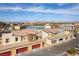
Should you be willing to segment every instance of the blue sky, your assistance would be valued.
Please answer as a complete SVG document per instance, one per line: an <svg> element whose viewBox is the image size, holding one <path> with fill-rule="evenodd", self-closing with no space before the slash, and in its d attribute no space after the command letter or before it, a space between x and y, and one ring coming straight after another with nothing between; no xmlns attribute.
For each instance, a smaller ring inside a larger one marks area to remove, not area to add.
<svg viewBox="0 0 79 59"><path fill-rule="evenodd" d="M55 22L70 22L79 21L79 4L77 3L3 3L1 4L0 2L0 21L13 22L22 22L37 21L49 21L52 22L50 21Z"/></svg>

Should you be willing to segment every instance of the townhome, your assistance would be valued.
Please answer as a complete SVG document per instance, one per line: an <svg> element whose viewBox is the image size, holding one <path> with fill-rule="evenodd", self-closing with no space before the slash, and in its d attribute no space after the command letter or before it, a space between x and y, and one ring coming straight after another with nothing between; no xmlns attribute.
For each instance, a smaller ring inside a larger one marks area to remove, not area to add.
<svg viewBox="0 0 79 59"><path fill-rule="evenodd" d="M76 23L75 25L75 29L76 33L79 33L79 23Z"/></svg>
<svg viewBox="0 0 79 59"><path fill-rule="evenodd" d="M35 30L25 29L25 30L16 30L16 31L13 31L11 33L4 33L2 34L2 44L3 46L6 46L6 48L4 48L5 50L4 51L0 51L1 52L0 55L3 55L3 53L5 54L5 52L7 52L6 50L8 50L10 48L10 50L13 49L12 51L14 54L17 54L21 52L25 52L26 50L27 52L38 49L42 47L42 41L41 38L39 37L39 32ZM10 46L10 45L12 45ZM1 47L3 47L1 46ZM7 47L7 46L9 46ZM13 52L13 51L15 51ZM15 47L15 48L14 47ZM13 48L14 48L14 49ZM4 52L5 51L5 52ZM14 52L15 52L15 53Z"/></svg>
<svg viewBox="0 0 79 59"><path fill-rule="evenodd" d="M45 46L47 46L52 45L57 43L66 41L72 38L70 37L73 37L73 34L72 34L68 31L63 30L65 29L56 28L52 29L49 28L42 30L42 38L45 42Z"/></svg>
<svg viewBox="0 0 79 59"><path fill-rule="evenodd" d="M47 23L44 27L45 28L51 28L51 25Z"/></svg>
<svg viewBox="0 0 79 59"><path fill-rule="evenodd" d="M14 28L16 30L20 30L21 28L21 26L19 25L15 25Z"/></svg>
<svg viewBox="0 0 79 59"><path fill-rule="evenodd" d="M76 36L75 34L76 34L75 28L76 30L76 28L74 24L62 24L61 26L63 27L60 27L70 32L72 32L73 35Z"/></svg>
<svg viewBox="0 0 79 59"><path fill-rule="evenodd" d="M75 29L75 25L73 24L63 24L60 26L66 30L70 31L74 31Z"/></svg>

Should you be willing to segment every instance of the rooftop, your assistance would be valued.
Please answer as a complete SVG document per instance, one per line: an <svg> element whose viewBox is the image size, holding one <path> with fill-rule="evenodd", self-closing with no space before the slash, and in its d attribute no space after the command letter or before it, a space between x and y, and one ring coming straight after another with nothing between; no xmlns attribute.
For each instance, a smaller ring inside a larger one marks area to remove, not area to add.
<svg viewBox="0 0 79 59"><path fill-rule="evenodd" d="M58 33L59 29L59 28L52 29L48 28L42 30L48 33Z"/></svg>
<svg viewBox="0 0 79 59"><path fill-rule="evenodd" d="M61 24L64 26L75 26L72 24Z"/></svg>
<svg viewBox="0 0 79 59"><path fill-rule="evenodd" d="M23 36L31 34L36 34L40 33L36 30L25 29L23 30L18 30L11 32L14 34L12 35Z"/></svg>

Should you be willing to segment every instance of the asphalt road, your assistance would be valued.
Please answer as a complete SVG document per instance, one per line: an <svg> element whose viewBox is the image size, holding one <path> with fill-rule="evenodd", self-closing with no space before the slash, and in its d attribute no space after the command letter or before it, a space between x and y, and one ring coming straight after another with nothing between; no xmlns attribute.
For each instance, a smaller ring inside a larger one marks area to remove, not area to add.
<svg viewBox="0 0 79 59"><path fill-rule="evenodd" d="M79 38L75 39L72 39L66 42L60 43L62 44L57 44L57 45L46 48L35 50L37 51L33 51L30 53L22 53L18 55L21 56L59 56L63 55L63 53L76 45L79 44Z"/></svg>

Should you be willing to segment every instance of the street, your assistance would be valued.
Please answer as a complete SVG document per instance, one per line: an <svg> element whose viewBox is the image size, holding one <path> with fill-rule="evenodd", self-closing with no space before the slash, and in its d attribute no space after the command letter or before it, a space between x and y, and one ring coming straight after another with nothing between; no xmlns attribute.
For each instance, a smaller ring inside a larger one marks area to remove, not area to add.
<svg viewBox="0 0 79 59"><path fill-rule="evenodd" d="M37 51L33 51L30 53L22 53L17 56L21 56L19 55L24 56L59 56L63 55L63 53L76 45L79 44L79 38L75 39L73 39L66 42L64 42L60 44L60 43L56 45L46 48L35 50Z"/></svg>

